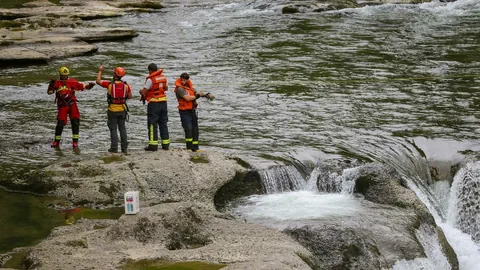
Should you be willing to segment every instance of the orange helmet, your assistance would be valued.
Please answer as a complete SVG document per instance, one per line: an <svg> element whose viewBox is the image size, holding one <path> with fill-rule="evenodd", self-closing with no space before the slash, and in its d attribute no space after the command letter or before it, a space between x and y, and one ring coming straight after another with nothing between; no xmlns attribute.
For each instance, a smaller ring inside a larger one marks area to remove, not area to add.
<svg viewBox="0 0 480 270"><path fill-rule="evenodd" d="M116 67L114 70L114 74L118 76L119 77L123 77L126 73L125 69L121 67Z"/></svg>

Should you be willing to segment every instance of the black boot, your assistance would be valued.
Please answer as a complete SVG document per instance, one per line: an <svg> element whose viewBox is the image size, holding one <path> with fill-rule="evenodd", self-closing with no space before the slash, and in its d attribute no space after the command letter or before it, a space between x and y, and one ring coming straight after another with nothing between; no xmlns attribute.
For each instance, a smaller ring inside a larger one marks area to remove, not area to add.
<svg viewBox="0 0 480 270"><path fill-rule="evenodd" d="M158 145L149 145L143 149L146 151L158 151Z"/></svg>

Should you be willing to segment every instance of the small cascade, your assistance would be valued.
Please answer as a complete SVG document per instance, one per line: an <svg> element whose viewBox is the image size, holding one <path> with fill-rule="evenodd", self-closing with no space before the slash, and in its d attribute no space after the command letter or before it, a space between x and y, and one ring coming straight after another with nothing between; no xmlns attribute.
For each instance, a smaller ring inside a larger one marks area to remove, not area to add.
<svg viewBox="0 0 480 270"><path fill-rule="evenodd" d="M312 171L307 182L307 190L310 191L318 191L319 189L317 186L317 180L319 177L321 173L321 171L319 167L315 167Z"/></svg>
<svg viewBox="0 0 480 270"><path fill-rule="evenodd" d="M451 266L443 252L441 246L439 245L439 241L436 229L429 225L422 224L418 230L417 229L415 233L418 240L423 247L425 251L427 258L417 258L413 260L401 260L396 263L393 267L394 270L450 270Z"/></svg>
<svg viewBox="0 0 480 270"><path fill-rule="evenodd" d="M448 210L447 223L470 235L476 243L480 243L480 162L475 162L473 163L469 163L458 171L454 178L451 190L451 194L448 206Z"/></svg>
<svg viewBox="0 0 480 270"><path fill-rule="evenodd" d="M341 189L341 193L346 194L353 194L355 187L356 180L357 180L359 176L357 168L348 168L343 171L343 179Z"/></svg>
<svg viewBox="0 0 480 270"><path fill-rule="evenodd" d="M298 190L302 190L306 188L306 181L297 169L293 166L277 166L264 170L259 171L260 176L265 190L267 194L272 194Z"/></svg>
<svg viewBox="0 0 480 270"><path fill-rule="evenodd" d="M316 178L317 186L319 192L332 193L340 193L342 185L343 180L343 176L341 174L317 167L316 169L318 169L319 173L318 173Z"/></svg>
<svg viewBox="0 0 480 270"><path fill-rule="evenodd" d="M317 191L322 192L328 193L332 193L353 194L354 189L356 180L358 177L358 172L357 168L348 168L343 170L340 174L334 171L331 171L323 167L316 167L312 172L309 179L307 183L307 190Z"/></svg>
<svg viewBox="0 0 480 270"><path fill-rule="evenodd" d="M346 145L345 148L349 151L360 154L374 161L387 164L396 170L403 178L406 182L409 189L413 190L419 198L429 210L437 222L442 222L446 215L444 210L429 185L432 181L428 164L425 153L412 141L405 140L388 136L376 136L375 139L367 137L367 141L360 147L356 149ZM368 140L376 140L375 143Z"/></svg>

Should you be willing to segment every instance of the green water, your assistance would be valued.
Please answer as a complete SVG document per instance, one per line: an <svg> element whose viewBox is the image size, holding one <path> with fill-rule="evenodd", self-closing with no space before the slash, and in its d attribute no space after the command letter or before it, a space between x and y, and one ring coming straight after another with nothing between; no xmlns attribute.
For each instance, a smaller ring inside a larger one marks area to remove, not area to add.
<svg viewBox="0 0 480 270"><path fill-rule="evenodd" d="M124 212L124 208L115 208L98 210L85 208L76 208L68 210L57 211L48 207L53 204L64 205L66 201L52 197L47 197L35 196L27 194L8 192L0 188L0 198L2 198L2 208L0 208L0 254L7 252L16 247L21 247L33 245L48 236L52 229L55 227L74 223L81 218L98 219L118 219Z"/></svg>
<svg viewBox="0 0 480 270"><path fill-rule="evenodd" d="M9 254L12 256L10 260L7 261L4 265L0 266L0 268L5 268L22 269L26 269L21 266L22 261L25 257L27 254L27 252L21 252L17 253Z"/></svg>
<svg viewBox="0 0 480 270"><path fill-rule="evenodd" d="M122 269L125 270L215 270L220 269L226 266L222 264L213 264L202 262L195 261L189 262L170 262L166 261L146 260L139 260L141 261L132 262L125 265Z"/></svg>
<svg viewBox="0 0 480 270"><path fill-rule="evenodd" d="M6 192L6 191L0 188L0 196L2 199L2 206L0 209L0 253L4 253L16 247L29 246L36 243L47 236L53 228L64 224L64 218L54 210L46 207L46 203L53 198L40 197L24 194Z"/></svg>

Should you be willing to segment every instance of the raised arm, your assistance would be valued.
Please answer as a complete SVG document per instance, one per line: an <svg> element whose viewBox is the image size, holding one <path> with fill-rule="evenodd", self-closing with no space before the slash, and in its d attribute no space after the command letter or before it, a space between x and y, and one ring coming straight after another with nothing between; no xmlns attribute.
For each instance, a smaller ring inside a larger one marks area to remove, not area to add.
<svg viewBox="0 0 480 270"><path fill-rule="evenodd" d="M96 82L99 86L100 85L102 84L101 80L102 82L101 78L104 70L104 66L102 64L100 67L99 65L98 72L96 80Z"/></svg>

